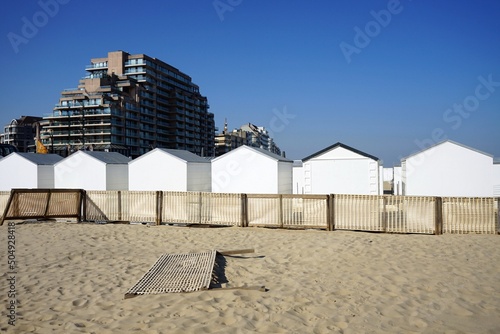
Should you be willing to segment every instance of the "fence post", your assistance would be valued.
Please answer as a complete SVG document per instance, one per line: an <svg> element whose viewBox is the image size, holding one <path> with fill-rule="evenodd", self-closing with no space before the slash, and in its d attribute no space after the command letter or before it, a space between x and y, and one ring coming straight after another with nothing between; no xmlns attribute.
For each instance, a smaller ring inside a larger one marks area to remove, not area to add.
<svg viewBox="0 0 500 334"><path fill-rule="evenodd" d="M156 226L161 225L162 217L162 211L163 199L162 201L163 195L162 197L163 192L161 191L156 191L156 207L155 224L158 225Z"/></svg>
<svg viewBox="0 0 500 334"><path fill-rule="evenodd" d="M442 198L440 197L435 197L435 235L441 235L443 232L443 221L442 202Z"/></svg>
<svg viewBox="0 0 500 334"><path fill-rule="evenodd" d="M51 188L47 190L48 194L46 200L46 202L43 217L45 219L47 219L47 215L49 208L51 198L52 194Z"/></svg>
<svg viewBox="0 0 500 334"><path fill-rule="evenodd" d="M15 192L14 188L13 190L12 188L10 194L3 214L1 218L0 225L1 226L2 226L6 217L8 212L9 212L11 204L12 204L13 199Z"/></svg>
<svg viewBox="0 0 500 334"><path fill-rule="evenodd" d="M202 204L202 192L198 192L198 205L199 211L198 224L202 225L202 209L203 211Z"/></svg>
<svg viewBox="0 0 500 334"><path fill-rule="evenodd" d="M334 193L329 195L327 195L327 230L332 232L335 228L335 209L334 205L335 197Z"/></svg>
<svg viewBox="0 0 500 334"><path fill-rule="evenodd" d="M87 221L87 199L86 190L82 189L80 189L80 207L79 205L81 212L80 210L80 215L78 219L78 222L85 221Z"/></svg>
<svg viewBox="0 0 500 334"><path fill-rule="evenodd" d="M241 194L241 226L244 227L248 227L248 199L246 194Z"/></svg>
<svg viewBox="0 0 500 334"><path fill-rule="evenodd" d="M20 209L19 205L20 201L19 195L20 193L20 189L12 189L11 195L14 202L13 215L14 216L20 216Z"/></svg>
<svg viewBox="0 0 500 334"><path fill-rule="evenodd" d="M382 229L385 234L387 231L387 210L387 195L382 195L383 208L382 215Z"/></svg>
<svg viewBox="0 0 500 334"><path fill-rule="evenodd" d="M118 220L121 221L122 221L122 200L121 191L117 191L118 208Z"/></svg>
<svg viewBox="0 0 500 334"><path fill-rule="evenodd" d="M283 228L284 226L283 209L283 195L280 194L279 197L279 220L280 228Z"/></svg>
<svg viewBox="0 0 500 334"><path fill-rule="evenodd" d="M497 204L497 208L496 225L496 233L499 234L500 234L500 197L498 197L496 198Z"/></svg>

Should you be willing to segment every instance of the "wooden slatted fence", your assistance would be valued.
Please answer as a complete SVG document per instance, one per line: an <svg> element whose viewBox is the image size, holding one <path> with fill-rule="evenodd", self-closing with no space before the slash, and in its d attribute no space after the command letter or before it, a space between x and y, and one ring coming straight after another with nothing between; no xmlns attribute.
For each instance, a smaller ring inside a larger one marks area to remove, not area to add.
<svg viewBox="0 0 500 334"><path fill-rule="evenodd" d="M117 221L140 222L153 224L170 223L287 228L317 228L329 230L339 229L397 233L421 233L430 234L453 233L500 233L500 227L498 210L500 198L460 198L445 197L348 195L344 194L328 195L227 194L223 193L156 191L86 191L78 189L15 189L10 192L0 192L0 205L1 223L6 219L16 219L74 217L78 220L104 222Z"/></svg>
<svg viewBox="0 0 500 334"><path fill-rule="evenodd" d="M443 229L445 233L468 233L495 234L498 230L498 215L496 207L498 203L495 198L473 198L461 197L459 198L443 197Z"/></svg>
<svg viewBox="0 0 500 334"><path fill-rule="evenodd" d="M66 218L76 218L78 222L82 220L81 209L83 198L83 191L79 189L12 189L3 214L1 218L0 225L3 225L4 220L37 219Z"/></svg>

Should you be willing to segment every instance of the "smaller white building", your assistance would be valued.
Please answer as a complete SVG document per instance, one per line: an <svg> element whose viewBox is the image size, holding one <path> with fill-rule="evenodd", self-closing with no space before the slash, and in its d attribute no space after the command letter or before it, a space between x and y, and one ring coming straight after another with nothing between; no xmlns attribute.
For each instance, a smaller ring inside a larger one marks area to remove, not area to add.
<svg viewBox="0 0 500 334"><path fill-rule="evenodd" d="M396 195L403 195L403 191L402 172L402 167L400 166L395 166L394 169L394 173L393 190L393 194Z"/></svg>
<svg viewBox="0 0 500 334"><path fill-rule="evenodd" d="M383 178L379 175L383 170L378 158L338 142L303 159L302 167L295 167L294 175L298 178L294 180L294 192L308 194L347 194L370 195L378 195L382 193Z"/></svg>
<svg viewBox="0 0 500 334"><path fill-rule="evenodd" d="M293 194L304 194L304 173L303 164L302 160L294 160L293 163Z"/></svg>
<svg viewBox="0 0 500 334"><path fill-rule="evenodd" d="M64 159L56 154L46 154L26 153L14 152L0 159L0 191L9 191L16 188L27 188L31 189L44 188L54 188L54 164Z"/></svg>
<svg viewBox="0 0 500 334"><path fill-rule="evenodd" d="M211 192L211 166L210 161L191 152L183 150L157 148L129 162L129 190L160 191L192 191Z"/></svg>
<svg viewBox="0 0 500 334"><path fill-rule="evenodd" d="M410 196L489 197L493 196L493 156L453 141L448 140L411 155L401 160L403 189L403 194Z"/></svg>
<svg viewBox="0 0 500 334"><path fill-rule="evenodd" d="M292 194L292 167L293 161L260 148L243 145L223 155L212 160L212 191L223 193L242 193L265 194Z"/></svg>
<svg viewBox="0 0 500 334"><path fill-rule="evenodd" d="M78 189L91 190L128 190L128 163L131 159L119 153L115 152L87 151L77 151L54 165L55 185L56 188Z"/></svg>

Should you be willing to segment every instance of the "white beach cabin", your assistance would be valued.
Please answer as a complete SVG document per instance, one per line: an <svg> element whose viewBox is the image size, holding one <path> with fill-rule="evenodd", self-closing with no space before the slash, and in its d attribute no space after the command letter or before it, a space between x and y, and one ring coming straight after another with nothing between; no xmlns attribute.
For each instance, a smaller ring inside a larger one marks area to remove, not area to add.
<svg viewBox="0 0 500 334"><path fill-rule="evenodd" d="M298 185L303 184L302 194L347 194L370 195L378 195L382 193L382 188L383 179L380 175L383 170L378 158L338 142L303 159L302 167L302 171L294 171L295 175L303 177L303 182L298 179L294 180L294 184Z"/></svg>
<svg viewBox="0 0 500 334"><path fill-rule="evenodd" d="M54 165L55 183L55 188L66 188L90 190L128 190L128 163L131 159L119 153L115 152L87 151L77 151Z"/></svg>
<svg viewBox="0 0 500 334"><path fill-rule="evenodd" d="M439 196L462 197L493 197L493 156L453 141L448 140L411 155L401 160L403 189L403 194L411 196Z"/></svg>
<svg viewBox="0 0 500 334"><path fill-rule="evenodd" d="M168 191L192 191L211 192L211 166L210 161L191 152L184 150L156 148L129 162L129 190L134 190L155 191L159 190Z"/></svg>
<svg viewBox="0 0 500 334"><path fill-rule="evenodd" d="M264 149L243 145L227 153L212 160L212 191L223 193L242 193L265 194L292 194L292 167L293 161L272 153Z"/></svg>
<svg viewBox="0 0 500 334"><path fill-rule="evenodd" d="M44 188L54 188L54 164L64 159L56 154L46 154L26 153L14 152L0 159L0 191L9 191L15 188L27 188L31 189Z"/></svg>

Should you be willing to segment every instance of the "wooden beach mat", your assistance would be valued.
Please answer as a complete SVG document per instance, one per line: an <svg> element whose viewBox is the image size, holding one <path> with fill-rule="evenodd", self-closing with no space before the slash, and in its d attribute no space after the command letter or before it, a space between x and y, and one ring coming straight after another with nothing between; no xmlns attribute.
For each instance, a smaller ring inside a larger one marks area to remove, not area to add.
<svg viewBox="0 0 500 334"><path fill-rule="evenodd" d="M138 295L183 292L191 292L203 289L208 289L211 281L216 254L215 250L205 252L181 254L163 254L135 285L126 292L125 298L130 298Z"/></svg>
<svg viewBox="0 0 500 334"><path fill-rule="evenodd" d="M163 254L143 276L138 282L125 293L125 298L130 298L141 295L200 291L198 290L209 289L212 278L217 251L216 250L204 251L206 252L178 254ZM224 255L228 255L253 252L252 248L243 250L229 251L222 251L218 253Z"/></svg>

